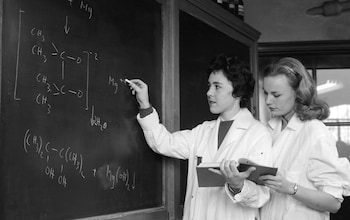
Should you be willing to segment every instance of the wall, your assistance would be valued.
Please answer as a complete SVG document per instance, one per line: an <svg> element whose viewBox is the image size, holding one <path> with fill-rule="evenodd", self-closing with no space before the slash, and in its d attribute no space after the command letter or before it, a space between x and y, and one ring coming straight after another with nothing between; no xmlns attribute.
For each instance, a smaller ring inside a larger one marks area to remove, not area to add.
<svg viewBox="0 0 350 220"><path fill-rule="evenodd" d="M305 13L307 9L320 6L327 0L271 0L267 1L257 0L244 0L245 10L245 22L247 23L262 33L259 42L272 42L295 41L306 41L329 40L346 40L350 39L350 10L344 11L339 15L330 17L318 16L310 16Z"/></svg>

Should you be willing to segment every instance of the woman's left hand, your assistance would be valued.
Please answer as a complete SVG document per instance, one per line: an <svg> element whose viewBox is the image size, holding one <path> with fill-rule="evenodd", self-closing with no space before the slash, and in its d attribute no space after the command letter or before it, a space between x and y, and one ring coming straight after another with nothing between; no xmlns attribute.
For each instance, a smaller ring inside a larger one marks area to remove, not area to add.
<svg viewBox="0 0 350 220"><path fill-rule="evenodd" d="M238 189L242 189L244 182L244 180L248 178L249 176L256 168L254 167L249 168L248 170L243 172L239 172L237 168L238 164L236 161L232 160L233 161L227 160L223 160L220 165L220 169L221 175L223 175L226 180L227 183L232 187Z"/></svg>
<svg viewBox="0 0 350 220"><path fill-rule="evenodd" d="M293 190L294 184L282 176L281 172L278 171L276 175L277 176L269 175L265 175L260 177L259 179L263 181L265 185L266 186L280 193L290 194L288 195L290 195L294 193L294 188Z"/></svg>

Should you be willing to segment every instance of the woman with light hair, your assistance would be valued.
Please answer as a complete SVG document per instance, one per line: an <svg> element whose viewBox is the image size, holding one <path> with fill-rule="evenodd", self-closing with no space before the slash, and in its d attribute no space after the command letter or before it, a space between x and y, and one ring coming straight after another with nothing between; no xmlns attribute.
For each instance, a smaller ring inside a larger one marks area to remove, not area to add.
<svg viewBox="0 0 350 220"><path fill-rule="evenodd" d="M350 168L349 161L344 158L339 158L334 138L322 121L330 115L328 105L317 97L315 82L299 60L287 57L271 64L264 69L263 84L266 104L270 111L272 118L268 123L273 141L273 148L274 164L279 170L276 176L267 175L260 177L271 190L271 197L269 201L260 211L262 220L324 220L329 219L330 214L338 211L344 196L350 195L349 183L350 179Z"/></svg>

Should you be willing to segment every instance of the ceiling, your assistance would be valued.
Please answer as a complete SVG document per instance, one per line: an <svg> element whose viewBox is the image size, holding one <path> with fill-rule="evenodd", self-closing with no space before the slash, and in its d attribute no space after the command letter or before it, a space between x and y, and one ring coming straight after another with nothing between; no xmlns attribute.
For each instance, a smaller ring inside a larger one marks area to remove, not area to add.
<svg viewBox="0 0 350 220"><path fill-rule="evenodd" d="M307 41L330 40L350 40L350 10L343 11L340 15L334 16L311 16L306 14L307 9L315 7L322 6L325 0L244 0L245 16L244 21L262 33L259 42L271 42L294 41ZM345 2L345 0L340 0L340 2Z"/></svg>

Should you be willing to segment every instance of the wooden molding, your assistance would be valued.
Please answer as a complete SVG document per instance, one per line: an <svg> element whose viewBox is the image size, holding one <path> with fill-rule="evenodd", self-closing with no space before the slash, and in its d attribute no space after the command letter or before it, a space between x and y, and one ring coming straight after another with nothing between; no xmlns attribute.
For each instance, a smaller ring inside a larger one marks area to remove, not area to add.
<svg viewBox="0 0 350 220"><path fill-rule="evenodd" d="M330 41L311 41L289 42L283 42L261 43L258 44L258 48L259 56L266 56L282 54L304 54L302 55L311 54L339 54L350 53L350 40L334 40Z"/></svg>
<svg viewBox="0 0 350 220"><path fill-rule="evenodd" d="M217 18L223 22L247 37L252 38L252 40L256 40L260 38L261 33L244 22L232 14L215 4L214 2L206 0L187 0L209 14Z"/></svg>

